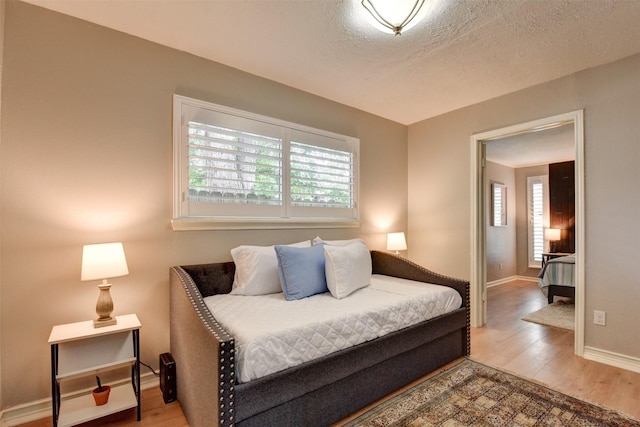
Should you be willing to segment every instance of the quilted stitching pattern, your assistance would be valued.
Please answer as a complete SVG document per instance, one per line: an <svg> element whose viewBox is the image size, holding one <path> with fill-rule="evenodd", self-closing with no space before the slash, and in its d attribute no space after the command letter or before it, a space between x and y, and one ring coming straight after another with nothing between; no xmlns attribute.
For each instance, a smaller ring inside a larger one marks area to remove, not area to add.
<svg viewBox="0 0 640 427"><path fill-rule="evenodd" d="M446 313L461 306L461 296L454 290L446 287L415 282L384 276L374 275L370 286L360 290L346 298L339 300L326 293L296 301L285 301L283 294L252 296L219 295L206 298L207 305L221 325L236 338L237 362L237 377L240 382L246 382L373 339Z"/></svg>

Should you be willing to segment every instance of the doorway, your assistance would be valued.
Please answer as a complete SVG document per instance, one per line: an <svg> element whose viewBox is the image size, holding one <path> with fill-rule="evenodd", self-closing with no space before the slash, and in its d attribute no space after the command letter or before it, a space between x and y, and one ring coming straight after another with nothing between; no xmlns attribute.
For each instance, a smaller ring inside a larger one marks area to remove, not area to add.
<svg viewBox="0 0 640 427"><path fill-rule="evenodd" d="M550 129L567 124L573 124L575 151L575 249L576 254L575 297L576 323L575 321L574 353L582 357L584 344L584 156L583 111L580 110L477 134L471 135L471 193L472 197L471 252L471 325L478 328L485 324L486 316L487 248L486 249L487 223L487 182L485 156L486 142Z"/></svg>

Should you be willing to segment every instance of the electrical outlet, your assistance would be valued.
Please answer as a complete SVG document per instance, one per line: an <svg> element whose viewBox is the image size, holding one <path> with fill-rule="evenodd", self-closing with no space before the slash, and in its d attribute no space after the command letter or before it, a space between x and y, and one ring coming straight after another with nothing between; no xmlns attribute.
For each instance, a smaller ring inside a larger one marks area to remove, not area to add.
<svg viewBox="0 0 640 427"><path fill-rule="evenodd" d="M594 310L594 324L598 325L605 326L606 322L606 311Z"/></svg>
<svg viewBox="0 0 640 427"><path fill-rule="evenodd" d="M501 270L503 269L503 264L501 263L500 262L498 266L500 271Z"/></svg>

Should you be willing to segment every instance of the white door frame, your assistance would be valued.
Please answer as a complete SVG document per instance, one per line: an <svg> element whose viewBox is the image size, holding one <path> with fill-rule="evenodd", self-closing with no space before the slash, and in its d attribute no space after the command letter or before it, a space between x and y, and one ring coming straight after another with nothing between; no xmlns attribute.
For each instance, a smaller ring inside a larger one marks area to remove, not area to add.
<svg viewBox="0 0 640 427"><path fill-rule="evenodd" d="M564 124L573 124L574 130L575 152L575 246L576 253L575 296L575 320L574 351L577 356L584 356L585 299L584 274L585 245L584 240L585 233L584 176L584 136L583 109L557 115L529 122L471 135L471 142L471 274L470 286L471 300L471 327L482 327L486 320L486 242L485 193L484 142L530 132L538 131Z"/></svg>

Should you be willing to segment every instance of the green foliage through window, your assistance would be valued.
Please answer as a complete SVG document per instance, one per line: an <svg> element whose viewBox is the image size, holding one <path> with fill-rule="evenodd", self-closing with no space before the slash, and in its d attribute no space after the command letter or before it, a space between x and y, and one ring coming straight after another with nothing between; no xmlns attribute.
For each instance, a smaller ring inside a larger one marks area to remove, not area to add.
<svg viewBox="0 0 640 427"><path fill-rule="evenodd" d="M351 227L358 219L358 157L359 143L357 139L175 95L174 100L174 137L175 169L174 217L187 219L208 218L218 221L269 221L276 219L293 223L341 222Z"/></svg>

